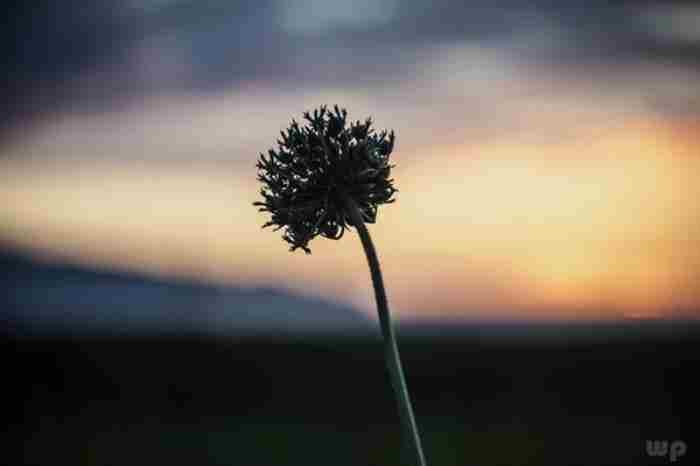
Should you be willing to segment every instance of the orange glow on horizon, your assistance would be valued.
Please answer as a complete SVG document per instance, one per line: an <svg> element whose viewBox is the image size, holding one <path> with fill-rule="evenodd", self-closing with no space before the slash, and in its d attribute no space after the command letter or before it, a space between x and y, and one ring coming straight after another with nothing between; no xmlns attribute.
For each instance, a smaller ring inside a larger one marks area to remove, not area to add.
<svg viewBox="0 0 700 466"><path fill-rule="evenodd" d="M697 129L648 119L573 134L572 139L538 143L513 140L483 141L433 148L429 157L419 155L426 147L398 149L396 175L399 191L396 204L382 209L379 222L371 228L383 259L389 293L395 308L406 317L608 318L674 315L675 309L700 308L700 292L695 285L700 274L700 146ZM63 163L52 166L38 161L5 159L0 177L0 241L75 258L86 262L116 265L155 273L195 277L227 283L268 283L370 306L371 292L359 240L344 238L346 245L319 239L312 244L314 255L289 254L277 233L259 230L265 218L250 205L259 196L252 165L249 172L201 163L170 165L116 161Z"/></svg>

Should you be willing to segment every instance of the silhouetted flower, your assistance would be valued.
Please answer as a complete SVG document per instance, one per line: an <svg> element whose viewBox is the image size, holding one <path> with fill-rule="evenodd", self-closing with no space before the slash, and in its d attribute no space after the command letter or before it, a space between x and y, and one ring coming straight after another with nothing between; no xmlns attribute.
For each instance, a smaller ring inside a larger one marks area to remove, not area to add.
<svg viewBox="0 0 700 466"><path fill-rule="evenodd" d="M261 191L264 201L254 203L260 210L271 213L271 219L263 227L276 226L275 230L284 228L283 239L292 245L290 250L303 249L306 253L310 253L308 246L310 240L319 235L332 239L339 239L347 227L352 225L344 197L348 197L354 201L366 222L374 223L379 205L392 202L394 193L393 180L389 178L391 169L389 158L394 146L395 134L384 130L378 133L373 130L371 117L365 120L347 123L347 111L336 106L332 112L325 106L303 114L306 125L300 126L294 119L286 131L281 132L282 139L277 141L278 150L268 150L268 157L262 154L257 164L259 181L263 183Z"/></svg>

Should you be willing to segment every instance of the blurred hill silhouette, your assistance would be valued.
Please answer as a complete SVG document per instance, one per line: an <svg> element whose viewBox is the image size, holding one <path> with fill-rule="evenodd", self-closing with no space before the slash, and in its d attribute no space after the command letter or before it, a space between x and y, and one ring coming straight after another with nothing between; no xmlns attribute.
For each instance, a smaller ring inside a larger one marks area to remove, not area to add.
<svg viewBox="0 0 700 466"><path fill-rule="evenodd" d="M207 333L233 335L248 335L259 334L278 335L321 332L331 334L336 332L367 333L374 327L367 317L352 308L320 299L305 297L274 288L249 288L206 284L190 281L150 277L134 273L113 271L76 265L43 262L15 252L0 251L0 277L3 283L3 304L0 313L6 331L24 333L141 333L158 334Z"/></svg>

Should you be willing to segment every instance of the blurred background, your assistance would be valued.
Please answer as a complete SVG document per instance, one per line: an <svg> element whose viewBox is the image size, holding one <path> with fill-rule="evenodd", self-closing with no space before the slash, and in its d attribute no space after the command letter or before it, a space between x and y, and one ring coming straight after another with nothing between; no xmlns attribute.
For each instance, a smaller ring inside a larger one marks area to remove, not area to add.
<svg viewBox="0 0 700 466"><path fill-rule="evenodd" d="M8 397L6 464L412 464L401 447L396 410L384 368L369 276L358 238L312 241L313 254L289 253L279 233L259 229L267 218L250 205L259 198L255 163L293 118L322 104L346 106L351 119L373 118L377 127L396 130L397 203L382 208L371 232L378 247L416 410L430 464L661 464L669 459L646 456L645 440L683 440L690 446L683 462L693 463L690 399L699 387L688 375L697 365L700 299L700 8L695 1L485 1L317 0L240 2L175 0L6 1L0 26L0 315Z"/></svg>

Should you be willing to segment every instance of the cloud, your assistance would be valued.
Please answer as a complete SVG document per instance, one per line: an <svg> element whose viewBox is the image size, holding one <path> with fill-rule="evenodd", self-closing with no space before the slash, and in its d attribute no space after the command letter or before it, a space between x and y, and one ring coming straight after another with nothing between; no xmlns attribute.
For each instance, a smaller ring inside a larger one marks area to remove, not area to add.
<svg viewBox="0 0 700 466"><path fill-rule="evenodd" d="M339 0L302 0L294 2L282 1L277 2L281 17L281 25L283 30L292 34L307 35L320 35L345 30L349 30L363 33L387 25L395 18L399 5L398 0L361 0L350 2Z"/></svg>

